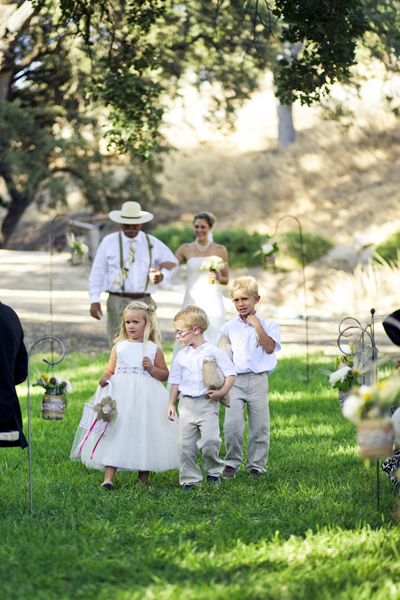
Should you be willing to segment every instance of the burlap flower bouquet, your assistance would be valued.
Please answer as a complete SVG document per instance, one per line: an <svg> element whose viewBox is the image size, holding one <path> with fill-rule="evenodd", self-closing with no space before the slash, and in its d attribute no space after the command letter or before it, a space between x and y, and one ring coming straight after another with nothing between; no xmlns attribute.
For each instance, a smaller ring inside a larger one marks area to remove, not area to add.
<svg viewBox="0 0 400 600"><path fill-rule="evenodd" d="M203 364L203 377L208 390L219 390L224 384L225 378L221 370L217 365L215 359L209 360L204 359ZM232 349L229 338L222 334L218 346L225 351L230 359L232 360L233 356ZM226 407L230 407L230 401L229 392L222 397L218 401Z"/></svg>

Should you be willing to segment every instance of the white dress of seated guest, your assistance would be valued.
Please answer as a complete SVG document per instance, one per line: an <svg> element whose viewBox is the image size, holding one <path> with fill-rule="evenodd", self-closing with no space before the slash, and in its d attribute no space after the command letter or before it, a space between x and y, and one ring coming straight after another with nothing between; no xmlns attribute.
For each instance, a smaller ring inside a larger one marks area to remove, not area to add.
<svg viewBox="0 0 400 600"><path fill-rule="evenodd" d="M187 286L182 308L184 308L189 305L194 305L203 309L207 314L209 321L209 326L204 334L204 338L214 343L219 330L226 320L226 314L221 291L218 283L209 284L209 271L200 269L201 265L207 257L192 257L187 260ZM178 340L176 339L173 354L172 361L176 354L182 347Z"/></svg>

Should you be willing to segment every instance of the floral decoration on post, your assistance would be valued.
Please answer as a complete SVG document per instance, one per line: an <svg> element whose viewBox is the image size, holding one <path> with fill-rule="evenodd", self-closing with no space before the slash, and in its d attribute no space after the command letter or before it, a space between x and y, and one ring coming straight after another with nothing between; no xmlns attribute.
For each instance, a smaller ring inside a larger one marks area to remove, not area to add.
<svg viewBox="0 0 400 600"><path fill-rule="evenodd" d="M71 259L73 264L78 264L83 262L87 256L89 251L89 247L83 242L83 238L76 239L74 233L69 233L71 234L67 234L67 243L69 247L70 247L72 251L72 255Z"/></svg>
<svg viewBox="0 0 400 600"><path fill-rule="evenodd" d="M386 458L393 455L394 434L391 416L392 409L400 406L400 378L397 374L387 379L380 381L371 386L363 385L354 389L344 403L342 412L345 417L358 426L358 442L360 449L360 455L365 458Z"/></svg>
<svg viewBox="0 0 400 600"><path fill-rule="evenodd" d="M46 420L59 420L63 419L65 409L67 405L68 396L73 390L71 383L67 380L57 377L50 377L43 372L34 386L41 386L45 389L45 393L43 397L42 408L42 417Z"/></svg>
<svg viewBox="0 0 400 600"><path fill-rule="evenodd" d="M200 270L216 271L224 268L225 264L224 260L220 257L216 256L210 256L205 259L202 263L200 267ZM210 277L209 280L209 284L214 284L215 280L214 279Z"/></svg>
<svg viewBox="0 0 400 600"><path fill-rule="evenodd" d="M263 259L263 264L264 268L274 267L276 258L275 254L279 249L279 240L271 237L267 236L267 242L262 245L260 250L253 255L262 255Z"/></svg>

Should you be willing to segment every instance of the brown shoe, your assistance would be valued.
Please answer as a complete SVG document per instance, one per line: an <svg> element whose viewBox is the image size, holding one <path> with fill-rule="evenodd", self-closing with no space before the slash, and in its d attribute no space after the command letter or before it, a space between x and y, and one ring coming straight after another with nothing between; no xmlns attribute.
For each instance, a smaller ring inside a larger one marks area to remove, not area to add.
<svg viewBox="0 0 400 600"><path fill-rule="evenodd" d="M237 469L233 467L226 465L223 471L222 476L225 479L235 478Z"/></svg>

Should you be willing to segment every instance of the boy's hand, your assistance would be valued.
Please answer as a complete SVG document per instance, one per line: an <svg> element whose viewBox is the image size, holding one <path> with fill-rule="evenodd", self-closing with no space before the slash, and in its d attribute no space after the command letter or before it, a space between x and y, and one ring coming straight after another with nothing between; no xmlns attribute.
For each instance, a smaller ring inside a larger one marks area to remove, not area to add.
<svg viewBox="0 0 400 600"><path fill-rule="evenodd" d="M218 401L224 394L219 390L207 390L207 393L212 400Z"/></svg>
<svg viewBox="0 0 400 600"><path fill-rule="evenodd" d="M169 405L167 411L167 416L170 421L174 421L175 413L175 409L173 405Z"/></svg>
<svg viewBox="0 0 400 600"><path fill-rule="evenodd" d="M246 322L250 324L252 326L256 328L259 323L260 325L260 321L258 317L254 314L248 314L246 318Z"/></svg>

